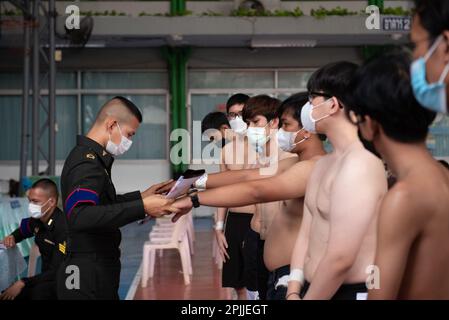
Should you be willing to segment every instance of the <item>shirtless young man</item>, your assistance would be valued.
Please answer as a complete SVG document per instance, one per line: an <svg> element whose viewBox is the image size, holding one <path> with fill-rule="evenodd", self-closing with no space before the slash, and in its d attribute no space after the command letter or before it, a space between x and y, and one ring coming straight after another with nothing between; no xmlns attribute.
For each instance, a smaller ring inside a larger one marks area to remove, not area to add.
<svg viewBox="0 0 449 320"><path fill-rule="evenodd" d="M284 299L286 287L285 276L289 274L289 264L293 248L301 222L304 195L306 182L316 160L325 154L322 144L317 135L311 134L303 130L300 121L301 108L307 100L308 93L300 93L294 95L282 103L278 111L281 121L281 129L277 139L280 147L286 152L297 154L297 156L279 161L276 176L261 175L260 169L234 171L208 175L206 183L207 190L198 194L200 203L208 206L235 205L241 205L280 200L285 200L279 213L274 217L266 235L264 247L264 262L271 274L268 289L268 299ZM190 198L186 197L175 204L187 211L193 206Z"/></svg>
<svg viewBox="0 0 449 320"><path fill-rule="evenodd" d="M378 237L375 264L378 268L379 286L369 291L369 299L449 299L449 279L446 274L449 269L449 247L445 244L449 242L449 173L429 152L425 144L429 126L435 118L435 113L423 108L415 99L410 84L409 68L410 60L406 55L397 53L382 56L364 65L357 73L354 79L354 106L350 106L352 120L357 123L364 138L372 142L397 179L396 184L389 190L382 203L379 216Z"/></svg>
<svg viewBox="0 0 449 320"><path fill-rule="evenodd" d="M280 150L276 136L277 129L279 125L279 119L277 114L281 101L266 95L260 95L252 97L248 100L243 110L243 120L248 124L247 135L247 140L249 145L248 155L253 156L254 152L250 153L250 150L255 150L255 158L251 156L248 161L257 165L262 175L271 175L276 169L279 161L286 158L292 157L296 158L297 156ZM259 300L265 300L267 292L267 285L269 273L264 263L264 248L265 238L273 219L280 211L284 203L279 201L273 201L269 203L256 203L256 209L251 222L251 227L245 237L243 249L244 251L244 256L248 258L246 265L246 273L250 279L257 279L256 283ZM232 192L227 194L228 197L235 195Z"/></svg>
<svg viewBox="0 0 449 320"><path fill-rule="evenodd" d="M277 99L264 95L259 95L251 98L247 101L242 111L242 117L248 124L244 148L236 143L230 145L223 153L223 162L232 169L231 173L238 169L242 169L244 165L235 165L236 160L245 164L245 167L260 168L263 175L268 175L276 170L279 159L290 157L297 157L279 150L275 133L279 123L277 111L281 102ZM243 229L227 228L230 237L242 239L243 243L240 254L244 257L244 275L247 288L251 289L256 288L260 299L265 299L267 290L268 272L263 261L263 250L265 237L273 218L280 210L282 203L278 201L264 204L256 204L256 209L251 221L251 228L245 233ZM232 218L242 220L242 213L236 215ZM232 257L227 262L235 263ZM217 226L221 230L221 224L219 220ZM234 193L229 193L224 197L228 197ZM233 208L241 205L234 205L230 203ZM229 215L226 223L229 224ZM255 201L247 204L253 205Z"/></svg>
<svg viewBox="0 0 449 320"><path fill-rule="evenodd" d="M238 300L246 300L247 296L247 289L251 291L257 291L254 281L245 276L245 260L242 249L244 238L250 227L251 220L255 210L255 205L249 205L238 207L223 207L217 208L216 222L215 227L215 234L220 254L223 260L222 279L222 287L227 288L232 288L236 291ZM246 128L246 124L242 119L242 110L249 97L244 94L235 94L228 99L226 106L226 117L222 112L210 113L202 120L202 130L203 134L211 133L210 139L221 141L223 137L227 140L231 142L223 146L221 155L220 170L222 172L245 169L255 167L248 164L247 144L245 140ZM237 154L237 150L242 150L243 154Z"/></svg>
<svg viewBox="0 0 449 320"><path fill-rule="evenodd" d="M388 188L382 162L370 152L365 149L358 138L357 128L346 116L343 103L347 98L349 85L357 66L348 62L338 62L326 65L315 72L308 82L309 103L303 107L301 118L306 131L326 134L334 149L331 153L318 160L308 181L306 192L303 220L291 261L291 270L288 288L287 299L355 299L362 296L366 297L367 289L365 283L367 277L366 268L373 264L375 255L377 214L381 200Z"/></svg>

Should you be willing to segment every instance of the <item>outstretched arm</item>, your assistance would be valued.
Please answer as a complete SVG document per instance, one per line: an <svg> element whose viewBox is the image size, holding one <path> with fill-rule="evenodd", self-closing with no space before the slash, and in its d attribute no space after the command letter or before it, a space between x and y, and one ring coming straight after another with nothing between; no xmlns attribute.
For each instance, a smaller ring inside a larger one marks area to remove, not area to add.
<svg viewBox="0 0 449 320"><path fill-rule="evenodd" d="M315 163L315 161L310 160L296 163L293 167L279 175L268 178L234 184L235 185L226 186L198 193L199 202L203 205L215 207L236 207L266 202L285 200L303 197L305 194L306 184ZM173 206L178 208L187 213L193 207L190 198L186 197L176 201Z"/></svg>
<svg viewBox="0 0 449 320"><path fill-rule="evenodd" d="M229 170L223 172L217 173L209 174L206 184L206 189L210 189L225 186L236 183L245 181L249 181L264 178L269 178L271 175L265 175L261 174L260 169L256 168L256 169ZM279 161L278 166L277 174L279 174L291 167L298 162L297 157L292 157L294 158L289 158Z"/></svg>

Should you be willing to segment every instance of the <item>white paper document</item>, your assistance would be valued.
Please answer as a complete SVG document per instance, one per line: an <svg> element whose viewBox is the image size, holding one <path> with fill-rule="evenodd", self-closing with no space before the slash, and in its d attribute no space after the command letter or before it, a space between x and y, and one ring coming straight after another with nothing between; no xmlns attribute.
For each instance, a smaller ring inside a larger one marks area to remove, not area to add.
<svg viewBox="0 0 449 320"><path fill-rule="evenodd" d="M201 177L201 176L185 179L182 175L176 182L175 184L166 196L166 198L174 199L186 193L192 184Z"/></svg>

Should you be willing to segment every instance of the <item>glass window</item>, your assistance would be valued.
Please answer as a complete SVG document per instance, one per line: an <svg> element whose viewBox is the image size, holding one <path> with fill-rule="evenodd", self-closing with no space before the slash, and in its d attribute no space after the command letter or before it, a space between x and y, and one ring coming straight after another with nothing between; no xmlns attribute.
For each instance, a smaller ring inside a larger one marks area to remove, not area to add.
<svg viewBox="0 0 449 320"><path fill-rule="evenodd" d="M65 160L71 150L76 145L77 125L77 100L76 96L56 96L56 160ZM48 127L42 135L40 144L46 151L48 148ZM44 112L40 112L40 124L43 125L47 116ZM46 106L48 106L48 98L44 96L43 101ZM41 155L39 159L44 159Z"/></svg>
<svg viewBox="0 0 449 320"><path fill-rule="evenodd" d="M0 89L17 89L21 90L23 87L23 73L0 73ZM75 72L58 72L56 76L56 89L76 89L77 84ZM41 89L48 89L48 76L44 74L41 74L40 81ZM32 89L32 79L30 79L30 89Z"/></svg>
<svg viewBox="0 0 449 320"><path fill-rule="evenodd" d="M76 72L58 72L56 76L56 89L76 89L77 87L77 76ZM47 89L48 87L48 77L46 76L41 78L41 89Z"/></svg>
<svg viewBox="0 0 449 320"><path fill-rule="evenodd" d="M20 158L21 132L21 96L0 96L0 127L2 128L3 136L1 139L1 143L2 149L0 153L0 160L17 160Z"/></svg>
<svg viewBox="0 0 449 320"><path fill-rule="evenodd" d="M230 95L226 94L194 94L191 98L191 121L192 119L191 127L192 143L200 140L201 138L201 122L204 117L210 112L217 111L226 112L226 102ZM195 159L201 159L202 151L205 146L210 142L201 140L201 151L196 148L192 149L192 157ZM198 121L195 127L194 127L193 121ZM209 155L212 157L219 157L219 155ZM196 129L194 132L194 128Z"/></svg>
<svg viewBox="0 0 449 320"><path fill-rule="evenodd" d="M143 116L143 121L139 128L137 134L133 139L133 144L130 150L119 158L122 159L167 159L167 127L168 123L166 107L166 95L126 95L125 97L134 102L142 112ZM85 95L82 97L83 115L83 133L86 134L94 122L97 113L102 105L114 95Z"/></svg>
<svg viewBox="0 0 449 320"><path fill-rule="evenodd" d="M0 125L7 133L8 139L2 139L2 148L4 148L0 154L0 160L20 160L21 130L22 130L21 121L22 96L0 96ZM72 119L77 119L77 111L76 96L56 96L56 103L56 159L61 160L65 159L69 152L76 143L77 121ZM48 127L43 132L40 142L41 147L46 151L48 148ZM43 110L40 114L40 127L46 122L46 115ZM31 109L30 107L28 128L30 135L32 128ZM31 159L31 137L29 140L29 159ZM48 104L48 100L46 96L42 100L46 107ZM40 153L38 158L43 159Z"/></svg>
<svg viewBox="0 0 449 320"><path fill-rule="evenodd" d="M307 82L310 77L312 73L312 71L279 71L278 74L278 87L280 88L284 88L291 89L289 88L299 89L303 89L307 88Z"/></svg>
<svg viewBox="0 0 449 320"><path fill-rule="evenodd" d="M216 88L220 89L225 88L274 88L274 73L271 71L254 71L250 72L242 71L190 71L188 74L188 83L190 88Z"/></svg>
<svg viewBox="0 0 449 320"><path fill-rule="evenodd" d="M82 88L87 89L156 89L167 88L168 84L167 72L84 72L82 75Z"/></svg>
<svg viewBox="0 0 449 320"><path fill-rule="evenodd" d="M23 85L23 80L22 82L23 75L20 73L0 73L0 89L22 89Z"/></svg>

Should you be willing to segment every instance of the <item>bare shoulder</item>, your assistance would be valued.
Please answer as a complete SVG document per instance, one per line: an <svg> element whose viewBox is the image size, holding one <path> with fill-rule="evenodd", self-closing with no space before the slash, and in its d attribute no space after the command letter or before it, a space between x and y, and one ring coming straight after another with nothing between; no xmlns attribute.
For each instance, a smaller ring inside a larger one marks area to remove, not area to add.
<svg viewBox="0 0 449 320"><path fill-rule="evenodd" d="M368 179L383 180L386 182L385 169L384 165L381 159L380 159L366 149L362 147L360 148L355 148L350 151L344 155L341 162L340 171L345 174L347 171L352 172L353 175L362 175Z"/></svg>
<svg viewBox="0 0 449 320"><path fill-rule="evenodd" d="M279 161L279 173L285 172L300 162L298 157L290 157Z"/></svg>
<svg viewBox="0 0 449 320"><path fill-rule="evenodd" d="M302 171L311 172L313 169L318 160L319 159L311 159L309 160L298 161L286 172L298 171Z"/></svg>
<svg viewBox="0 0 449 320"><path fill-rule="evenodd" d="M398 181L386 194L382 203L380 214L380 224L392 228L404 229L404 231L411 230L409 228L416 229L425 222L426 211L425 208L426 207L425 200L420 194L417 194L416 189L409 181Z"/></svg>

